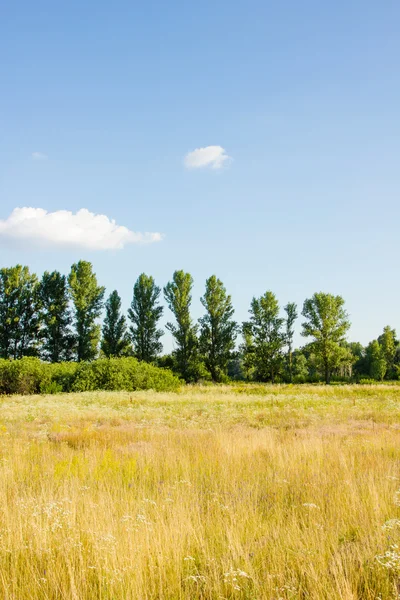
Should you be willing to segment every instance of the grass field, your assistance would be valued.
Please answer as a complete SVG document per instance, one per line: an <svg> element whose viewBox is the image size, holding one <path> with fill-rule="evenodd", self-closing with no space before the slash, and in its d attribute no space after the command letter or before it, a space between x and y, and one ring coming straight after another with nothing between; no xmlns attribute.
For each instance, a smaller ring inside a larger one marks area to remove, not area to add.
<svg viewBox="0 0 400 600"><path fill-rule="evenodd" d="M17 396L0 398L0 597L7 600L60 599L88 600L167 599L319 599L400 599L400 386L257 386L187 387L179 393L94 393L48 396Z"/></svg>

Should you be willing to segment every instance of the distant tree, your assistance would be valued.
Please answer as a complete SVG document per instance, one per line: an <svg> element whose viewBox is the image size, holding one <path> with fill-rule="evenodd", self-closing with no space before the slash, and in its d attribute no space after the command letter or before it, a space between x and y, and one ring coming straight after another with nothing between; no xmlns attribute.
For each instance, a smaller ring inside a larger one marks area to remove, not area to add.
<svg viewBox="0 0 400 600"><path fill-rule="evenodd" d="M297 382L301 383L306 382L309 376L308 362L306 357L301 351L297 351L293 353L293 374Z"/></svg>
<svg viewBox="0 0 400 600"><path fill-rule="evenodd" d="M274 382L281 369L282 363L282 349L285 343L285 336L282 330L284 319L279 317L279 305L275 296L271 291L267 291L264 295L259 298L253 298L250 310L250 320L243 324L242 330L244 338L247 339L248 345L244 352L251 352L251 360L254 366L255 371L254 375L257 380Z"/></svg>
<svg viewBox="0 0 400 600"><path fill-rule="evenodd" d="M398 379L400 378L400 344L396 347L396 351L394 359L394 377Z"/></svg>
<svg viewBox="0 0 400 600"><path fill-rule="evenodd" d="M294 303L288 303L284 308L287 316L285 321L286 329L286 344L288 349L287 352L287 368L289 377L289 381L292 382L293 376L293 357L292 359L293 350L294 324L298 316L297 309L297 305Z"/></svg>
<svg viewBox="0 0 400 600"><path fill-rule="evenodd" d="M302 313L306 320L303 324L302 336L313 338L312 347L314 353L316 357L321 363L324 375L325 383L329 384L332 372L342 361L349 357L350 353L348 349L344 348L341 344L345 341L345 337L350 325L347 313L344 308L344 299L340 296L336 296L320 292L322 293L315 293L313 297L305 300Z"/></svg>
<svg viewBox="0 0 400 600"><path fill-rule="evenodd" d="M52 362L57 362L72 360L75 339L71 330L72 318L69 306L69 297L67 280L66 276L62 275L57 271L50 273L47 270L42 277L39 288L39 293L41 306L42 322L41 336L42 342L41 355L44 360Z"/></svg>
<svg viewBox="0 0 400 600"><path fill-rule="evenodd" d="M0 357L17 359L26 356L33 356L38 355L40 339L39 333L40 327L40 308L39 285L36 275L31 274L27 266L16 265L10 268L4 268L0 270Z"/></svg>
<svg viewBox="0 0 400 600"><path fill-rule="evenodd" d="M369 358L370 372L370 376L378 381L382 381L386 373L387 368L387 364L385 358L384 352L382 347L377 340L373 340L367 347L367 354Z"/></svg>
<svg viewBox="0 0 400 600"><path fill-rule="evenodd" d="M177 370L176 360L174 355L171 353L161 356L157 357L156 365L159 367L169 369L175 371Z"/></svg>
<svg viewBox="0 0 400 600"><path fill-rule="evenodd" d="M238 328L237 324L232 318L234 313L231 298L227 293L222 281L213 274L206 282L206 290L201 302L206 311L205 315L199 319L200 327L199 348L205 364L206 368L209 372L213 381L217 382L221 380L221 376L226 375L229 360L232 358Z"/></svg>
<svg viewBox="0 0 400 600"><path fill-rule="evenodd" d="M385 326L383 332L378 338L378 342L381 347L382 351L386 364L386 377L389 379L393 379L396 375L395 363L396 351L399 343L396 337L396 331L389 326Z"/></svg>
<svg viewBox="0 0 400 600"><path fill-rule="evenodd" d="M102 333L101 350L106 357L114 357L127 356L130 351L131 345L127 329L125 316L121 312L121 298L115 289L110 295L105 304L106 313L103 324Z"/></svg>
<svg viewBox="0 0 400 600"><path fill-rule="evenodd" d="M174 272L173 280L166 285L164 289L164 295L168 306L176 320L176 324L171 323L167 323L166 327L172 334L175 341L176 347L173 353L175 357L179 374L187 381L194 381L198 379L199 375L198 341L197 336L197 326L194 325L190 314L190 307L192 299L191 293L193 285L193 277L188 273L181 270Z"/></svg>
<svg viewBox="0 0 400 600"><path fill-rule="evenodd" d="M366 359L366 351L364 347L361 343L357 342L351 342L346 344L346 346L349 350L353 358L352 363L352 374L356 379L360 379L362 377L369 377L369 366Z"/></svg>
<svg viewBox="0 0 400 600"><path fill-rule="evenodd" d="M333 371L334 374L341 379L351 379L353 374L353 365L357 362L357 358L353 354L351 348L347 342L343 342L339 345L341 349L338 355L338 361Z"/></svg>
<svg viewBox="0 0 400 600"><path fill-rule="evenodd" d="M159 299L161 290L155 283L153 277L142 273L137 280L133 289L133 297L130 309L128 311L128 316L132 324L130 328L131 338L133 342L135 356L140 360L147 362L152 362L162 350L162 344L160 340L164 333L161 329L158 328L158 323L163 313L163 307L159 306Z"/></svg>
<svg viewBox="0 0 400 600"><path fill-rule="evenodd" d="M77 361L84 361L93 360L97 356L101 330L100 326L96 322L102 312L105 288L98 285L96 276L93 272L92 263L82 260L72 265L68 280L70 293L74 307L74 318L76 331L77 349Z"/></svg>
<svg viewBox="0 0 400 600"><path fill-rule="evenodd" d="M231 359L229 360L227 368L227 374L230 379L235 380L245 380L246 378L243 367L242 359L239 352L234 352Z"/></svg>
<svg viewBox="0 0 400 600"><path fill-rule="evenodd" d="M242 335L243 341L239 347L239 354L241 358L241 367L243 375L245 380L249 381L254 378L255 370L255 348L251 324L245 321L242 325Z"/></svg>

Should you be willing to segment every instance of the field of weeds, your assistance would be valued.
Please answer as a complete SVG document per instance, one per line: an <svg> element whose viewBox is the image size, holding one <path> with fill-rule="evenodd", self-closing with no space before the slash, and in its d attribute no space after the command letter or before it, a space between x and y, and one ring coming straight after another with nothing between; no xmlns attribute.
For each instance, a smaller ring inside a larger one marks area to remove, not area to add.
<svg viewBox="0 0 400 600"><path fill-rule="evenodd" d="M224 386L183 388L180 393L87 393L63 395L2 397L0 403L0 597L9 600L248 599L379 600L400 599L400 386Z"/></svg>

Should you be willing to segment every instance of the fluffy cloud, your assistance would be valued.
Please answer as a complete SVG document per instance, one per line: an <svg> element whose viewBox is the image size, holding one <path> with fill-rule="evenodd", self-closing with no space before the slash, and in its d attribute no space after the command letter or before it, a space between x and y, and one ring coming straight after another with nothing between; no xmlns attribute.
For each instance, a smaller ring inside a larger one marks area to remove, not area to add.
<svg viewBox="0 0 400 600"><path fill-rule="evenodd" d="M8 218L0 221L0 238L5 238L29 242L38 245L47 245L69 247L77 247L92 250L109 250L122 249L126 244L139 243L148 243L160 241L163 236L159 233L140 233L131 231L126 227L117 225L114 220L109 219L106 215L97 215L86 209L81 209L75 214L70 211L64 210L49 212L41 208L22 207L14 209Z"/></svg>
<svg viewBox="0 0 400 600"><path fill-rule="evenodd" d="M47 155L41 152L33 152L32 155L31 154L33 160L43 160L47 159Z"/></svg>
<svg viewBox="0 0 400 600"><path fill-rule="evenodd" d="M198 168L210 167L213 169L219 169L232 160L227 154L224 148L220 146L208 146L203 148L199 148L187 154L184 159L184 166L189 169Z"/></svg>

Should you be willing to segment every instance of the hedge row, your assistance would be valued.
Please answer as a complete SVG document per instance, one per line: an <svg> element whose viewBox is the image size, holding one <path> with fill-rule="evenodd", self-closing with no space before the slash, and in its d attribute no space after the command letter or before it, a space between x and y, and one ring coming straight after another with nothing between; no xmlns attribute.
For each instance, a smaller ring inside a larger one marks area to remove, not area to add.
<svg viewBox="0 0 400 600"><path fill-rule="evenodd" d="M132 357L104 359L99 359L92 362L83 362L79 363L69 362L52 364L43 362L36 358L25 357L19 360L8 360L0 359L0 394L26 394L74 392L97 390L121 390L130 391L152 389L156 391L176 391L182 383L170 370L161 368L139 361Z"/></svg>

